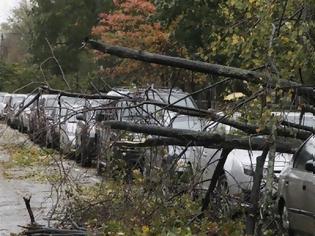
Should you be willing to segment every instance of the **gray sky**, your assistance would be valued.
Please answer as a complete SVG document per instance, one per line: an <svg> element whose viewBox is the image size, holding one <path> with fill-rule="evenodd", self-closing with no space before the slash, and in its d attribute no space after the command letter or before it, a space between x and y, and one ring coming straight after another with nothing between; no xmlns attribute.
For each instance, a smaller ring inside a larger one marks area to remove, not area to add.
<svg viewBox="0 0 315 236"><path fill-rule="evenodd" d="M21 0L0 0L0 23L1 23L5 22L10 15L12 9L16 7Z"/></svg>

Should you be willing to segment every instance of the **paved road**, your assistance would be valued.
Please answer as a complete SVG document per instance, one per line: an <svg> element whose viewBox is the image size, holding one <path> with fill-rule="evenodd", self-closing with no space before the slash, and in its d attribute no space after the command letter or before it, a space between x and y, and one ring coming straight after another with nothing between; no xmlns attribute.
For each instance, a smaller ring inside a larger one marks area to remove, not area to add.
<svg viewBox="0 0 315 236"><path fill-rule="evenodd" d="M51 200L49 199L50 191L50 186L47 184L35 183L28 180L17 180L13 179L9 180L4 177L4 171L0 166L0 236L10 235L10 233L16 233L21 231L21 228L17 225L27 225L30 221L24 202L23 197L31 195L31 205L36 218L42 224L41 220L51 206ZM16 143L30 145L30 144L26 136L8 128L1 124L0 127L0 162L8 161L10 157L6 151L4 145Z"/></svg>
<svg viewBox="0 0 315 236"><path fill-rule="evenodd" d="M47 184L38 183L31 180L7 179L4 174L4 170L0 163L0 236L4 236L19 232L22 230L18 225L24 226L31 222L22 196L32 196L31 201L31 205L37 223L47 225L47 223L43 219L47 218L47 214L53 205L52 200L50 197L51 193L51 185L47 183ZM7 144L22 144L28 146L33 146L34 144L29 140L27 136L9 128L1 123L0 126L0 162L4 162L10 160L10 157L5 148ZM73 181L81 184L88 185L102 182L101 178L96 175L96 169L86 169L79 167L74 161L62 160L65 171L71 176ZM18 170L23 172L25 170L23 169Z"/></svg>

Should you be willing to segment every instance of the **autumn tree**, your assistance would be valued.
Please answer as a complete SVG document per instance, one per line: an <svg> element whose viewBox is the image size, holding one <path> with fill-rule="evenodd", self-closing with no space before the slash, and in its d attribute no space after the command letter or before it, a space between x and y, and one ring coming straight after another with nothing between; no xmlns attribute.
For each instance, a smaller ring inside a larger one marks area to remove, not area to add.
<svg viewBox="0 0 315 236"><path fill-rule="evenodd" d="M100 20L98 25L92 28L92 35L106 42L117 45L126 46L142 50L148 50L154 52L165 53L170 51L169 35L167 31L162 28L161 24L153 19L156 9L155 5L147 0L127 0L123 1L114 1L115 9L109 13L103 13L99 15ZM169 82L170 70L154 65L149 65L136 61L124 60L101 55L97 55L98 62L104 66L100 72L111 84L114 80L118 84L130 85L132 82L136 85L144 85L154 83L158 85L165 85Z"/></svg>

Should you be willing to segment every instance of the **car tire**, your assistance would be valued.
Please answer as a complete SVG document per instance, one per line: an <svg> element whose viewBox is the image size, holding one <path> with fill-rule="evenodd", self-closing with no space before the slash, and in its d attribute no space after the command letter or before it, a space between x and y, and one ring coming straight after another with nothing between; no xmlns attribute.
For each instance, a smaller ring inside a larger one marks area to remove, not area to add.
<svg viewBox="0 0 315 236"><path fill-rule="evenodd" d="M91 159L89 155L86 147L84 146L86 145L84 145L81 150L80 155L81 159L80 157L81 166L84 167L91 167Z"/></svg>
<svg viewBox="0 0 315 236"><path fill-rule="evenodd" d="M217 191L220 191L222 193L229 193L228 182L227 178L225 174L220 174L222 175L218 178L217 185Z"/></svg>
<svg viewBox="0 0 315 236"><path fill-rule="evenodd" d="M219 210L218 213L220 216L221 217L230 217L232 213L231 204L229 197L229 192L228 181L226 176L223 172L223 174L221 174L219 178L218 178L216 190L217 194L216 201L215 205L216 204Z"/></svg>
<svg viewBox="0 0 315 236"><path fill-rule="evenodd" d="M285 236L294 236L294 233L290 226L288 211L287 207L286 207L285 203L284 203L280 213L281 221L281 223L283 230Z"/></svg>

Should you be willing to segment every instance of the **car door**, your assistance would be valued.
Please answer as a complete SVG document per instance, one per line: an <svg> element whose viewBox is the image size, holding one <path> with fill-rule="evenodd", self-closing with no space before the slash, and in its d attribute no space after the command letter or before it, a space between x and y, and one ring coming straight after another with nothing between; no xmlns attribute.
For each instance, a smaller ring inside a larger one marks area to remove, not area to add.
<svg viewBox="0 0 315 236"><path fill-rule="evenodd" d="M303 180L303 183L302 188L305 195L303 203L303 210L305 210L304 214L306 214L310 221L309 227L306 230L306 232L315 234L314 233L315 225L315 175L313 171L306 171L305 169L305 165L304 163L305 177ZM310 158L313 162L314 164L315 158L315 139L314 137L309 140L307 144L306 149L310 156Z"/></svg>
<svg viewBox="0 0 315 236"><path fill-rule="evenodd" d="M290 218L290 222L292 222L292 228L298 230L309 232L314 229L315 225L315 205L314 200L315 192L315 178L313 173L306 171L305 166L306 162L312 160L314 161L315 149L315 136L313 136L302 146L295 156L294 159L293 167L289 173L284 180L285 187L286 202L289 213Z"/></svg>

